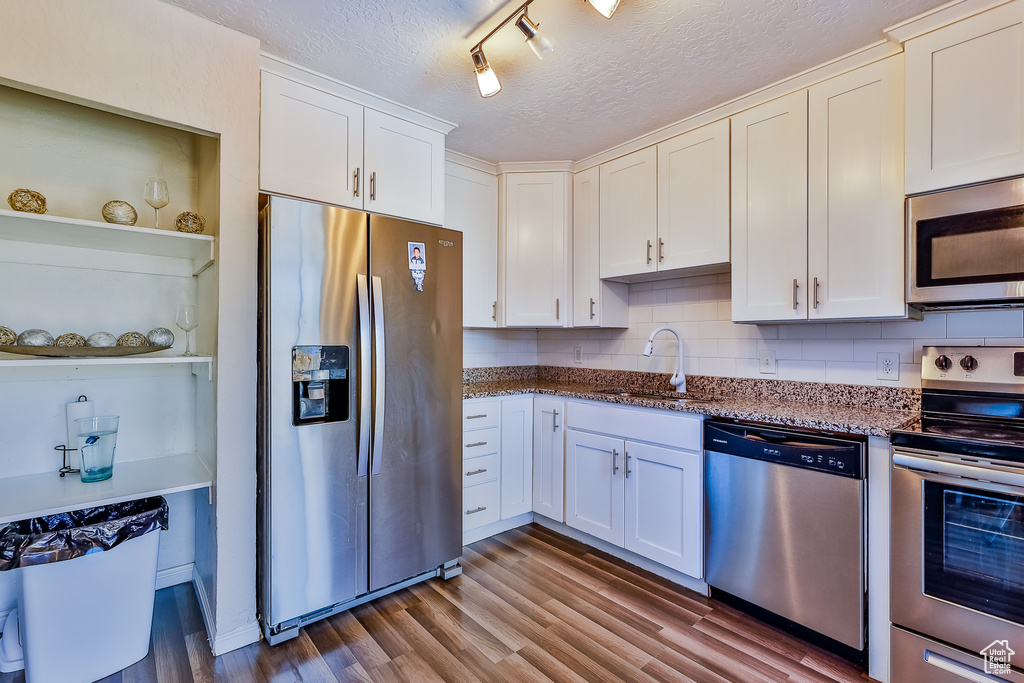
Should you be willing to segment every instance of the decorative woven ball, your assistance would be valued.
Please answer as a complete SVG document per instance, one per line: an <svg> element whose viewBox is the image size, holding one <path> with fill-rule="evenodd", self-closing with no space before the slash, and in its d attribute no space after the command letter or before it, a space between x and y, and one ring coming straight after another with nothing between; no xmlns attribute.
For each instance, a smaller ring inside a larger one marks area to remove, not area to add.
<svg viewBox="0 0 1024 683"><path fill-rule="evenodd" d="M47 213L46 200L43 195L35 191L27 189L16 189L8 196L8 202L13 210L40 214Z"/></svg>
<svg viewBox="0 0 1024 683"><path fill-rule="evenodd" d="M172 346L174 341L174 335L168 328L158 327L149 331L147 338L149 345L156 346Z"/></svg>
<svg viewBox="0 0 1024 683"><path fill-rule="evenodd" d="M116 341L117 346L124 347L140 347L148 345L147 337L141 333L137 332L126 332L118 337Z"/></svg>
<svg viewBox="0 0 1024 683"><path fill-rule="evenodd" d="M80 334L74 333L66 333L57 337L54 344L59 347L84 347L86 344L86 338Z"/></svg>
<svg viewBox="0 0 1024 683"><path fill-rule="evenodd" d="M96 332L88 337L86 341L86 346L91 347L113 347L117 345L117 340L112 334L105 332Z"/></svg>
<svg viewBox="0 0 1024 683"><path fill-rule="evenodd" d="M135 225L138 218L137 212L133 206L126 202L118 200L112 200L103 205L101 212L105 222L130 226Z"/></svg>
<svg viewBox="0 0 1024 683"><path fill-rule="evenodd" d="M54 339L50 333L41 329L31 329L22 332L17 339L17 344L23 346L54 346Z"/></svg>
<svg viewBox="0 0 1024 683"><path fill-rule="evenodd" d="M179 214L176 219L175 224L177 231L196 234L200 234L204 232L206 223L205 219L201 216L192 212L187 211Z"/></svg>
<svg viewBox="0 0 1024 683"><path fill-rule="evenodd" d="M0 345L15 345L17 338L17 334L11 329L4 326L0 326Z"/></svg>

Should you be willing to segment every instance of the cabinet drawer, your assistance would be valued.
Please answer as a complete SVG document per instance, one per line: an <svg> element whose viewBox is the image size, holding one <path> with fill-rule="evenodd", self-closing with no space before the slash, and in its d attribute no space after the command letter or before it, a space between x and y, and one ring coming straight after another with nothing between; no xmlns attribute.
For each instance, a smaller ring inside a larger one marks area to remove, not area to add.
<svg viewBox="0 0 1024 683"><path fill-rule="evenodd" d="M500 405L500 401L481 401L483 402L467 403L463 403L463 429L467 431L469 430L484 429L495 427L499 425Z"/></svg>
<svg viewBox="0 0 1024 683"><path fill-rule="evenodd" d="M463 494L463 527L464 531L487 525L498 521L500 517L500 484L497 480L480 485L465 488Z"/></svg>
<svg viewBox="0 0 1024 683"><path fill-rule="evenodd" d="M499 472L500 462L498 453L492 454L465 460L463 464L463 482L465 487L474 486L496 480Z"/></svg>
<svg viewBox="0 0 1024 683"><path fill-rule="evenodd" d="M477 430L464 432L463 437L463 458L465 459L492 454L498 453L499 449L499 427L495 427L488 429Z"/></svg>

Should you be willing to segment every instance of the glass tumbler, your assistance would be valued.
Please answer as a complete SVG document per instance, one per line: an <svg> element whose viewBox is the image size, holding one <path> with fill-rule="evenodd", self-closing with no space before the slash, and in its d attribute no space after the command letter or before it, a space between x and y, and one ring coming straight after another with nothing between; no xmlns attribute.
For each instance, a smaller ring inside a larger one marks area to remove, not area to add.
<svg viewBox="0 0 1024 683"><path fill-rule="evenodd" d="M95 482L109 479L112 475L113 463L118 427L119 416L97 416L75 419L77 429L77 444L81 459L80 475L83 482Z"/></svg>

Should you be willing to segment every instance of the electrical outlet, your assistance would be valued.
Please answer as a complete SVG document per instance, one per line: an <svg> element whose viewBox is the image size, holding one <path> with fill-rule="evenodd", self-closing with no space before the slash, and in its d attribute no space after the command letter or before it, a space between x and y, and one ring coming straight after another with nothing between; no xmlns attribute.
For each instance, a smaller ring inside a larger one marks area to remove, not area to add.
<svg viewBox="0 0 1024 683"><path fill-rule="evenodd" d="M894 381L899 379L900 354L896 352L877 352L876 371L876 378L882 380Z"/></svg>
<svg viewBox="0 0 1024 683"><path fill-rule="evenodd" d="M574 346L574 363L579 364L583 363L583 346Z"/></svg>
<svg viewBox="0 0 1024 683"><path fill-rule="evenodd" d="M759 352L759 372L762 374L776 374L777 370L777 363L776 352L770 350L764 349Z"/></svg>

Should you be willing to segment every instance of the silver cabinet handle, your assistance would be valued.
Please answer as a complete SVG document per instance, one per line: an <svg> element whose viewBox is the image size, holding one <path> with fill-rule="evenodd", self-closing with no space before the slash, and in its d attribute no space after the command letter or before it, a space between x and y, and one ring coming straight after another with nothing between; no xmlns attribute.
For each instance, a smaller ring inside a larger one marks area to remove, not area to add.
<svg viewBox="0 0 1024 683"><path fill-rule="evenodd" d="M798 306L798 281L795 277L793 280L793 311L797 310Z"/></svg>
<svg viewBox="0 0 1024 683"><path fill-rule="evenodd" d="M816 311L819 305L819 300L818 296L819 290L819 282L817 276L813 280L814 291L813 294L813 307Z"/></svg>
<svg viewBox="0 0 1024 683"><path fill-rule="evenodd" d="M371 454L371 475L377 475L381 473L383 457L383 443L385 420L385 382L386 378L385 347L385 326L382 281L379 276L372 276L372 293L374 321L373 325L375 342L376 365L375 374L376 394L374 402L374 417L373 444Z"/></svg>
<svg viewBox="0 0 1024 683"><path fill-rule="evenodd" d="M472 444L468 444L464 447L468 448L471 448L483 446L487 445L488 441L483 441L485 442L477 442Z"/></svg>
<svg viewBox="0 0 1024 683"><path fill-rule="evenodd" d="M556 297L556 320L560 319L560 299Z"/></svg>
<svg viewBox="0 0 1024 683"><path fill-rule="evenodd" d="M631 473L630 465L631 457L626 451L625 453L625 462L626 466L625 473L625 478L628 479Z"/></svg>
<svg viewBox="0 0 1024 683"><path fill-rule="evenodd" d="M594 309L595 305L595 300L594 298L590 298L590 319L593 319L595 317L595 313Z"/></svg>
<svg viewBox="0 0 1024 683"><path fill-rule="evenodd" d="M375 191L376 187L375 186L375 172L371 172L370 181L370 198L371 202L376 200Z"/></svg>
<svg viewBox="0 0 1024 683"><path fill-rule="evenodd" d="M485 414L481 414L477 415L467 416L466 420L467 419L471 420L474 419L479 419L487 417L487 415Z"/></svg>
<svg viewBox="0 0 1024 683"><path fill-rule="evenodd" d="M558 413L557 409L552 411L553 415L553 432L557 432L559 426L557 422Z"/></svg>
<svg viewBox="0 0 1024 683"><path fill-rule="evenodd" d="M616 474L619 468L617 464L617 458L618 454L616 449L612 449L613 467L613 475Z"/></svg>
<svg viewBox="0 0 1024 683"><path fill-rule="evenodd" d="M663 251L664 243L663 239L659 238L659 242L658 257L659 263L664 260Z"/></svg>
<svg viewBox="0 0 1024 683"><path fill-rule="evenodd" d="M647 239L647 252L646 261L649 265L652 261L651 251L653 246L651 241Z"/></svg>
<svg viewBox="0 0 1024 683"><path fill-rule="evenodd" d="M464 513L467 515L470 515L478 513L486 510L488 508L485 506L481 506L477 508L472 510L468 510Z"/></svg>
<svg viewBox="0 0 1024 683"><path fill-rule="evenodd" d="M359 181L360 169L357 167L354 171L354 180L353 178L354 186L354 197L359 197Z"/></svg>
<svg viewBox="0 0 1024 683"><path fill-rule="evenodd" d="M357 476L362 477L367 475L369 455L371 424L371 377L372 373L371 360L370 317L368 284L366 275L357 274L357 293L359 317L359 408Z"/></svg>
<svg viewBox="0 0 1024 683"><path fill-rule="evenodd" d="M945 671L965 680L977 683L998 683L1004 680L1004 679L987 674L980 670L957 661L943 656L926 649L924 653L924 661L928 664Z"/></svg>
<svg viewBox="0 0 1024 683"><path fill-rule="evenodd" d="M496 306L497 302L495 300L492 305L492 320L496 320Z"/></svg>
<svg viewBox="0 0 1024 683"><path fill-rule="evenodd" d="M469 472L466 473L466 476L473 476L488 472L487 468L482 468L480 469Z"/></svg>

